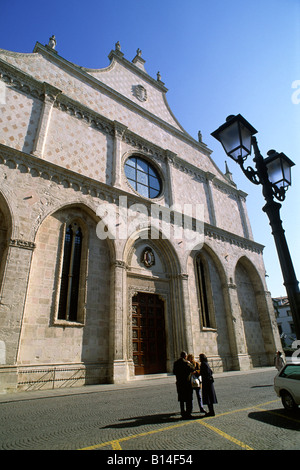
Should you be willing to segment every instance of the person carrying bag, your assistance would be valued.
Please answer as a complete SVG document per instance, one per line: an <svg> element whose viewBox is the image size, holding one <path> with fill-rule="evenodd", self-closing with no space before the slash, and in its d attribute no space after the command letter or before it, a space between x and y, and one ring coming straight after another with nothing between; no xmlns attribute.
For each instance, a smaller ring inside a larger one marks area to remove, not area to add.
<svg viewBox="0 0 300 470"><path fill-rule="evenodd" d="M202 397L201 390L201 384L200 367L199 363L196 362L193 355L189 354L187 358L188 361L193 365L194 369L192 373L191 374L191 378L190 378L193 391L195 391L199 407L201 413L206 413L206 412L203 407Z"/></svg>

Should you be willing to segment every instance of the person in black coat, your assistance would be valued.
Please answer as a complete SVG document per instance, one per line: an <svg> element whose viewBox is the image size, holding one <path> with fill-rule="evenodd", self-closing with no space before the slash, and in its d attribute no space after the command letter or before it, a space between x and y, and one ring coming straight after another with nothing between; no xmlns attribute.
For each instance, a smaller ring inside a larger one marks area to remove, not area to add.
<svg viewBox="0 0 300 470"><path fill-rule="evenodd" d="M174 363L173 372L176 377L176 385L178 397L178 401L180 402L180 407L182 418L187 419L191 418L192 406L193 391L192 386L190 380L190 375L194 368L192 364L187 360L187 352L182 352L180 358Z"/></svg>
<svg viewBox="0 0 300 470"><path fill-rule="evenodd" d="M206 416L215 416L214 407L213 405L217 403L217 399L214 387L213 373L208 363L207 357L203 354L199 354L200 364L200 374L202 378L202 396L203 404L206 404L208 406L209 412Z"/></svg>

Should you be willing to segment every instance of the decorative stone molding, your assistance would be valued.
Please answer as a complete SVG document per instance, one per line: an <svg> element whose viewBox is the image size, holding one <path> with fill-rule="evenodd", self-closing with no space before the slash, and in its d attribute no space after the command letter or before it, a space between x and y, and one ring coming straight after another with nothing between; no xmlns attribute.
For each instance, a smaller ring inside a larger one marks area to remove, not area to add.
<svg viewBox="0 0 300 470"><path fill-rule="evenodd" d="M123 137L123 141L128 144L135 149L144 153L152 158L159 159L157 160L163 161L164 157L164 150L154 144L143 139L139 136L128 130L127 130L126 134L124 133Z"/></svg>
<svg viewBox="0 0 300 470"><path fill-rule="evenodd" d="M79 176L71 170L65 169L49 162L42 161L38 158L21 152L1 144L0 145L0 163L12 169L18 169L24 173L29 173L34 177L41 177L49 180L50 183L59 185L76 190L84 195L89 195L102 201L107 201L113 203L117 202L119 196L124 194L119 189L108 186L103 183L95 181L82 175ZM263 245L257 243L251 240L243 238L231 233L210 225L204 224L204 231L205 237L227 242L238 247L260 254L263 252ZM128 205L138 202L140 202L140 198L126 193L128 197ZM196 221L193 221L192 228L196 230ZM145 201L144 204L150 206L151 202ZM45 164L47 164L47 168L45 172ZM47 171L48 177L45 178Z"/></svg>
<svg viewBox="0 0 300 470"><path fill-rule="evenodd" d="M42 101L44 96L44 92L43 83L33 79L29 75L4 61L0 59L0 78L6 85L16 89L17 90L29 95Z"/></svg>
<svg viewBox="0 0 300 470"><path fill-rule="evenodd" d="M11 239L9 243L9 246L14 247L25 249L33 251L34 250L36 246L34 242L24 240L20 239Z"/></svg>
<svg viewBox="0 0 300 470"><path fill-rule="evenodd" d="M82 120L88 125L94 128L113 136L115 132L114 129L114 123L105 118L96 112L86 107L80 103L67 96L62 94L55 102L54 107L58 109L63 112L65 112L74 117L80 120Z"/></svg>
<svg viewBox="0 0 300 470"><path fill-rule="evenodd" d="M255 242L251 240L240 237L239 236L223 230L216 227L208 226L204 223L204 235L209 238L227 242L231 244L239 247L245 250L248 250L260 254L263 252L264 246Z"/></svg>
<svg viewBox="0 0 300 470"><path fill-rule="evenodd" d="M95 181L88 177L75 173L71 170L63 168L45 160L40 160L38 157L24 153L1 144L0 145L0 164L4 165L10 169L16 169L23 173L29 173L33 177L39 177L49 181L50 186L52 184L60 185L65 188L71 188L78 192L80 192L84 195L88 195L97 198L101 201L107 201L112 203L116 202L118 195L117 191L103 183Z"/></svg>

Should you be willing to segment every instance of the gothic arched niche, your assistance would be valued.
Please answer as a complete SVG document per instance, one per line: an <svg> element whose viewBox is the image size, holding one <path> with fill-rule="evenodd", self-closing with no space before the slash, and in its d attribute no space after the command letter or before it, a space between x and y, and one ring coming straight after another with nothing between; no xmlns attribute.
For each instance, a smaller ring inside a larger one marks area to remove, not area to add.
<svg viewBox="0 0 300 470"><path fill-rule="evenodd" d="M110 298L110 252L108 242L97 237L96 232L97 219L91 215L83 204L65 206L47 216L39 226L35 240L36 246L33 256L28 286L27 300L24 315L19 354L19 360L25 363L79 363L98 364L102 362L106 362L109 354ZM80 227L81 239L81 255L77 258L81 263L77 266L79 279L76 289L76 295L70 290L71 298L77 301L76 317L72 315L60 315L59 307L62 285L65 250L66 233L69 228L73 229L73 240ZM39 324L39 334L36 336L34 325Z"/></svg>
<svg viewBox="0 0 300 470"><path fill-rule="evenodd" d="M262 289L262 285L259 276L251 262L244 257L238 261L235 270L235 281L244 329L247 351L252 361L252 366L260 366L266 364L266 355L264 337L262 326L262 320L263 312L260 312L258 306L258 299L257 297Z"/></svg>

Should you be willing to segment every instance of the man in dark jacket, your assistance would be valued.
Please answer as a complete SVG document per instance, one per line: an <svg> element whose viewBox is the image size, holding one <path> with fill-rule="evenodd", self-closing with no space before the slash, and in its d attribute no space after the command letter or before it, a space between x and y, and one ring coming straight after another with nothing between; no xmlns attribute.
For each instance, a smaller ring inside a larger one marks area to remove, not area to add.
<svg viewBox="0 0 300 470"><path fill-rule="evenodd" d="M187 360L187 352L182 352L180 358L174 363L173 372L176 377L176 384L178 396L178 400L180 403L181 416L185 419L191 418L192 406L193 390L191 385L190 376L191 373L194 369L193 365Z"/></svg>

